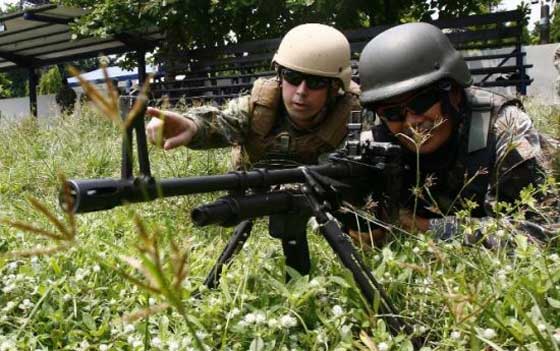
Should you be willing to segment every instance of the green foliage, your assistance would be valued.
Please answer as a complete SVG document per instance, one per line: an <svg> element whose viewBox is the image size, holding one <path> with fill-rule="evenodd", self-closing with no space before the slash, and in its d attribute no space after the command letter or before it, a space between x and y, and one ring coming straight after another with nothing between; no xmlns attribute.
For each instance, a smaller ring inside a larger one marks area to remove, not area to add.
<svg viewBox="0 0 560 351"><path fill-rule="evenodd" d="M196 346L185 317L176 309L156 308L169 302L164 295L144 291L115 272L139 279L146 273L159 274L153 267L140 273L124 264L156 252L134 249L141 243L132 219L135 214L141 218L150 237L156 238L163 272L174 272L172 241L186 255L187 274L180 288L171 292L180 297L183 310L201 342L210 349L253 350L410 350L410 335L391 336L382 320L373 312L368 311L350 275L340 264L322 237L309 233L312 274L284 283L285 266L279 241L268 237L265 221L258 221L244 249L224 271L220 288L210 291L202 289L199 298L192 297L232 233L230 229L193 227L188 218L189 210L220 195L211 194L181 197L117 208L108 212L86 214L77 217L75 245L55 255L38 255L32 258L5 255L10 252L48 246L50 241L11 227L0 224L0 348L4 350L68 349L73 350L188 350ZM515 241L515 248L490 251L478 244L463 246L460 238L446 243L434 242L430 233L398 237L387 246L363 253L364 260L384 287L403 316L414 325L415 330L428 336L427 346L434 350L466 350L499 349L557 350L560 342L560 259L557 247L538 246L528 241L523 233L502 228L497 221L491 221L485 232ZM24 199L33 195L62 218L57 206L59 172L75 178L120 177L120 133L114 124L85 107L73 118L57 120L47 125L38 125L35 119L3 125L0 132L4 147L0 159L0 217L21 221L51 230L57 229ZM182 148L172 152L151 149L152 172L161 178L220 173L230 169L228 151L192 151ZM512 212L537 204L532 189L524 191L522 200ZM141 310L134 323L122 317ZM476 224L465 222L465 229Z"/></svg>
<svg viewBox="0 0 560 351"><path fill-rule="evenodd" d="M29 91L28 84L28 74L27 70L23 69L15 69L0 74L4 77L1 82L2 86L2 92L6 94L2 97L20 97L27 96Z"/></svg>
<svg viewBox="0 0 560 351"><path fill-rule="evenodd" d="M553 10L552 15L552 19L550 25L550 42L551 42L555 43L560 42L560 16L559 16L555 14L560 14L560 5L556 4Z"/></svg>
<svg viewBox="0 0 560 351"><path fill-rule="evenodd" d="M0 73L0 98L8 98L13 96L13 92L11 88L12 84L12 83L9 78L5 73Z"/></svg>
<svg viewBox="0 0 560 351"><path fill-rule="evenodd" d="M92 35L102 37L115 33L128 32L140 36L147 31L158 29L165 35L164 44L157 53L160 61L170 60L181 50L205 47L221 46L228 43L279 37L296 25L309 22L316 22L330 24L342 30L389 24L396 24L404 21L427 20L438 11L441 17L458 16L488 12L488 6L498 4L499 0L472 0L464 1L436 0L428 2L421 0L297 0L283 1L239 0L221 1L211 0L169 1L153 0L144 1L130 0L109 0L101 2L94 0L59 0L63 5L83 7L88 9L92 12L81 19L79 23L72 25L76 36ZM132 65L132 60L124 60L125 65Z"/></svg>
<svg viewBox="0 0 560 351"><path fill-rule="evenodd" d="M61 73L58 66L53 66L41 75L38 85L38 94L56 94L61 88L63 84L62 79Z"/></svg>

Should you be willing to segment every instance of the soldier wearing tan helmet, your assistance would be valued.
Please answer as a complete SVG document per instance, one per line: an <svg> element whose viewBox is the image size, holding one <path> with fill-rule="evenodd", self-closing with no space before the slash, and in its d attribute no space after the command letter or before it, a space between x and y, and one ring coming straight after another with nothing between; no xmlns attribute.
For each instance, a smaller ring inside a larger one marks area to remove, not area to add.
<svg viewBox="0 0 560 351"><path fill-rule="evenodd" d="M268 160L281 159L304 164L316 163L319 155L334 150L342 141L346 134L347 119L352 109L358 106L357 98L358 88L351 80L350 47L346 37L333 27L320 24L304 24L291 29L282 40L272 62L277 74L275 78L259 79L254 83L251 94L233 100L223 109L207 106L192 109L182 115L149 107L147 113L154 117L146 127L150 142L163 146L167 150L184 145L194 149L206 149L233 145L238 147L234 166L252 166L255 162L264 163ZM164 123L160 116L166 116Z"/></svg>
<svg viewBox="0 0 560 351"><path fill-rule="evenodd" d="M251 94L232 100L222 109L209 106L194 108L182 115L174 112L148 108L147 113L153 117L146 128L149 141L167 150L182 146L197 149L204 149L234 146L234 164L236 168L256 166L264 167L279 160L296 164L313 164L318 162L319 156L335 150L343 141L347 132L346 128L351 111L359 108L357 85L351 81L350 46L345 36L333 27L320 24L304 24L291 29L282 40L271 62L277 73L275 78L259 79L254 82ZM305 274L309 271L309 261L302 262L301 257L306 257L307 245L305 236L307 216L271 216L269 228L272 236L281 237L288 264ZM294 244L298 248L289 248Z"/></svg>

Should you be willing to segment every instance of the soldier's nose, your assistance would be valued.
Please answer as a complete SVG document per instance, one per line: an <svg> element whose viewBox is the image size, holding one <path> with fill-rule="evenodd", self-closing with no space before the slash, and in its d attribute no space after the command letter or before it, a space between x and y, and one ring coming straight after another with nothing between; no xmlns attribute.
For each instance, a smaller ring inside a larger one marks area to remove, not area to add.
<svg viewBox="0 0 560 351"><path fill-rule="evenodd" d="M298 86L296 92L303 95L307 94L308 90L308 88L305 80L302 80L300 84Z"/></svg>
<svg viewBox="0 0 560 351"><path fill-rule="evenodd" d="M405 114L405 122L409 125L414 126L416 125L424 122L426 118L427 117L422 114L418 114L415 112L407 108Z"/></svg>

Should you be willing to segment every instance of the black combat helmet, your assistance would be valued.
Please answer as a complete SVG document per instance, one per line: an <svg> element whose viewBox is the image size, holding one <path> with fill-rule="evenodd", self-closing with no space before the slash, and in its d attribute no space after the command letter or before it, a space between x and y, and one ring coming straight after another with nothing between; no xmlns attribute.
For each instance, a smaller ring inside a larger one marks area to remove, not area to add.
<svg viewBox="0 0 560 351"><path fill-rule="evenodd" d="M362 93L360 99L363 105L375 103L427 86L443 79L450 79L464 87L472 85L472 78L467 66L461 54L454 49L446 36L439 28L427 23L408 23L391 28L383 32L371 40L362 51L359 62L359 71Z"/></svg>

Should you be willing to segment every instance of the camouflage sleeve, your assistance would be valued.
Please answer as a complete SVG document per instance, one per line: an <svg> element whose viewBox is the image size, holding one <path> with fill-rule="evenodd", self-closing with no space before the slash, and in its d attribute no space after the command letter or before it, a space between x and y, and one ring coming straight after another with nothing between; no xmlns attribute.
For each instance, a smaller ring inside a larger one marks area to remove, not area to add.
<svg viewBox="0 0 560 351"><path fill-rule="evenodd" d="M189 148L196 149L207 149L224 147L234 145L243 144L247 137L250 121L249 96L243 96L229 102L225 108L221 109L211 106L205 106L191 109L184 114L185 117L191 119L199 129L189 145Z"/></svg>
<svg viewBox="0 0 560 351"><path fill-rule="evenodd" d="M557 228L542 220L536 212L542 213L534 208L530 210L534 215L523 219L503 216L498 220L493 217L493 209L498 201L504 201L512 204L520 198L523 189L532 184L536 188L545 183L547 167L546 156L541 148L541 137L532 124L530 117L522 110L516 106L505 106L497 118L494 126L496 131L496 160L484 204L488 217L461 220L453 216L429 219L429 228L436 238L443 240L449 240L459 235L463 235L463 241L468 244L482 240L485 246L495 247L504 242L504 238L500 237L500 233L504 233L504 228L507 233L523 233L538 241L545 241L555 235ZM534 195L541 204L550 204L550 200L554 201L552 193ZM488 229L497 225L500 229Z"/></svg>
<svg viewBox="0 0 560 351"><path fill-rule="evenodd" d="M531 119L525 112L516 106L506 106L499 114L494 126L496 133L496 155L494 168L491 175L491 184L487 198L491 204L497 201L513 202L517 199L521 190L530 184L537 185L543 182L546 169L545 156L541 148L540 135L533 126Z"/></svg>
<svg viewBox="0 0 560 351"><path fill-rule="evenodd" d="M466 245L471 245L479 243L490 249L494 249L507 246L513 239L515 235L521 235L527 238L528 241L539 243L549 242L560 234L560 223L537 223L537 221L524 219L518 219L511 217L504 217L496 218L492 217L474 218L468 218L462 221L455 217L450 216L442 218L429 219L430 229L435 239L446 241L461 238L461 242Z"/></svg>
<svg viewBox="0 0 560 351"><path fill-rule="evenodd" d="M560 44L555 50L553 57L553 64L558 72L560 72Z"/></svg>

